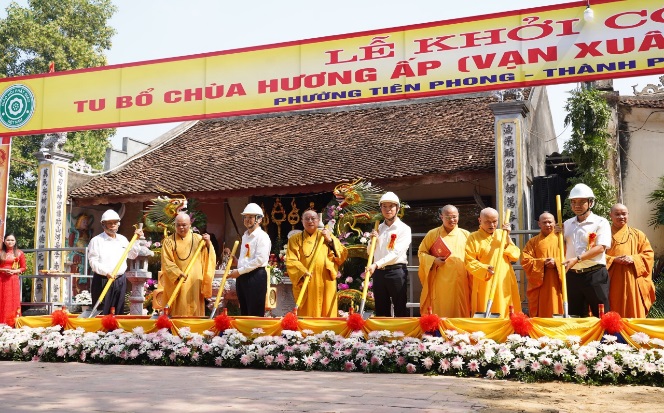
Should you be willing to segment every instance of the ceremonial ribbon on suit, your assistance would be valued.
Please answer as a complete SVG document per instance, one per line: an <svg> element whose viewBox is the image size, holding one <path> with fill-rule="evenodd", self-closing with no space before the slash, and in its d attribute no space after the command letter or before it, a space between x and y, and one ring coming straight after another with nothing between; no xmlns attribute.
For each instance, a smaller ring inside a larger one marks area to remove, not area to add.
<svg viewBox="0 0 664 413"><path fill-rule="evenodd" d="M193 257L188 264L183 272L185 276L180 278L177 285L164 309L164 314L168 314L170 307L174 301L177 296L186 277L188 277L192 267L197 260L201 252L203 247L206 243L205 240L201 240L198 245Z"/></svg>
<svg viewBox="0 0 664 413"><path fill-rule="evenodd" d="M234 244L225 268L216 298L214 308L213 306L212 312L209 319L213 319L219 306L222 294L223 294L224 288L228 274L229 274L237 248L240 242L236 240Z"/></svg>
<svg viewBox="0 0 664 413"><path fill-rule="evenodd" d="M363 315L368 292L369 281L370 275L367 269L373 264L373 260L376 247L376 237L372 237L370 245L367 266L365 270L365 277L363 286L363 290L361 298L360 310L359 311L360 315ZM374 231L378 231L380 221L376 220L374 227Z"/></svg>
<svg viewBox="0 0 664 413"><path fill-rule="evenodd" d="M559 274L560 276L562 289L563 315L564 318L569 318L568 305L567 289L566 280L566 270L563 264L565 260L564 237L563 233L564 229L562 218L562 214L561 201L560 195L556 195L556 199L557 217L558 223L561 227L561 231L558 233L559 247L560 253L559 251L560 267Z"/></svg>
<svg viewBox="0 0 664 413"><path fill-rule="evenodd" d="M307 274L305 276L304 282L299 294L296 302L295 309L299 308L303 299L312 275L311 274L317 257L317 253L321 246L325 242L317 242L316 248L311 255L311 261L308 268ZM317 233L317 236L323 237L323 235Z"/></svg>
<svg viewBox="0 0 664 413"><path fill-rule="evenodd" d="M503 261L504 261L503 256L505 248L505 242L508 236L508 232L502 229L501 235L499 251L496 262L493 266L494 270L494 274L492 275L490 292L485 313L485 318L489 318L491 313L491 308L497 287L498 282L497 281L498 275L500 274L498 270ZM511 213L510 209L507 209L504 216L503 225L510 222L510 217Z"/></svg>

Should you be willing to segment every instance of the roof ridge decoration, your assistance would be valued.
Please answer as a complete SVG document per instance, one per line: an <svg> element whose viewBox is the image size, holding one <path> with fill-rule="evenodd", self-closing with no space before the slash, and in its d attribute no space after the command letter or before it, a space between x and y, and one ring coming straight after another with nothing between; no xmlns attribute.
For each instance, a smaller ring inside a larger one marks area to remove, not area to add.
<svg viewBox="0 0 664 413"><path fill-rule="evenodd" d="M664 96L664 75L659 77L660 83L659 85L652 84L648 84L640 91L642 92L637 91L638 84L632 86L635 96L654 96L652 95L660 96Z"/></svg>

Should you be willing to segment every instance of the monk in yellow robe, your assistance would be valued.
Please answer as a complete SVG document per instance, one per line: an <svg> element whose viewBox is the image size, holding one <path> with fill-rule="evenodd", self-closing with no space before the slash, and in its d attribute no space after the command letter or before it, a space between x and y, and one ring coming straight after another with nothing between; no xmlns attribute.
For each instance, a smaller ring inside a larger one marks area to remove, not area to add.
<svg viewBox="0 0 664 413"><path fill-rule="evenodd" d="M562 291L562 284L558 269L561 263L560 259L561 255L558 236L555 232L555 221L552 214L545 212L540 215L538 222L541 233L530 239L523 249L521 264L526 273L527 281L527 295L530 317L541 317L550 318L555 314L563 314Z"/></svg>
<svg viewBox="0 0 664 413"><path fill-rule="evenodd" d="M190 231L191 223L189 215L185 213L179 213L175 220L176 230L175 234L164 239L162 243L161 258L161 274L159 278L159 289L163 290L163 297L159 299L160 304L164 305L168 302L176 287L180 278L184 276L185 280L169 311L171 316L205 316L205 299L212 296L212 282L215 272L216 254L210 240L209 234L199 235ZM194 256L197 248L202 239L206 243L187 276L183 272Z"/></svg>
<svg viewBox="0 0 664 413"><path fill-rule="evenodd" d="M521 303L515 274L510 262L516 262L520 256L520 249L513 244L509 235L511 227L510 223L503 223L503 229L498 229L498 212L492 208L486 208L481 211L479 219L479 230L471 233L466 243L465 256L465 263L467 271L473 276L471 295L471 312L486 313L486 307L490 294L492 277L496 278L497 285L491 311L493 313L500 313L501 317L505 318L509 316L509 305L513 306L515 312L521 311ZM503 257L498 257L501 237L506 232L506 242ZM499 259L501 263L496 267Z"/></svg>
<svg viewBox="0 0 664 413"><path fill-rule="evenodd" d="M318 214L312 210L307 210L302 216L304 231L290 237L287 247L286 260L287 272L293 286L293 296L296 301L304 284L305 277L311 277L298 310L298 315L310 317L338 317L337 292L337 277L338 269L347 257L347 250L331 232L326 228L319 231L318 227L320 220ZM310 273L309 268L313 261L313 266Z"/></svg>
<svg viewBox="0 0 664 413"><path fill-rule="evenodd" d="M429 308L440 317L459 318L471 316L470 303L470 290L472 281L465 267L465 247L469 232L458 227L459 213L457 208L452 205L447 205L440 209L440 217L443 223L440 227L429 231L421 243L418 250L419 262L418 274L422 285L422 290L420 298L420 314L428 314ZM449 249L452 254L448 257L436 257L431 249L440 238Z"/></svg>
<svg viewBox="0 0 664 413"><path fill-rule="evenodd" d="M643 232L627 225L628 217L628 208L621 204L616 204L611 208L610 215L612 222L612 239L611 246L606 253L607 264L609 275L609 297L610 309L627 318L646 318L647 314L655 299L655 289L652 279L652 271L654 263L654 252L649 241Z"/></svg>

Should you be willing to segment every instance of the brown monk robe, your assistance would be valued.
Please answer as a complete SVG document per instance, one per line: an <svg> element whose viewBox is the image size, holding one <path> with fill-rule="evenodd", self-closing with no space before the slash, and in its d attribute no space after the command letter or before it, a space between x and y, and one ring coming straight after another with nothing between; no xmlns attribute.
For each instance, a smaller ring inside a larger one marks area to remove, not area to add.
<svg viewBox="0 0 664 413"><path fill-rule="evenodd" d="M650 243L643 232L627 225L628 217L628 208L621 204L616 204L611 208L610 217L612 221L612 239L611 248L606 251L607 265L610 279L609 286L609 299L611 311L615 311L623 317L630 318L645 318L655 298L655 289L652 280L652 270L654 263L654 253Z"/></svg>
<svg viewBox="0 0 664 413"><path fill-rule="evenodd" d="M555 314L563 314L562 295L562 285L558 269L560 265L560 252L558 236L554 233L555 222L552 214L545 212L539 216L538 224L541 230L539 234L529 240L524 248L521 263L527 277L527 296L530 316L550 318Z"/></svg>

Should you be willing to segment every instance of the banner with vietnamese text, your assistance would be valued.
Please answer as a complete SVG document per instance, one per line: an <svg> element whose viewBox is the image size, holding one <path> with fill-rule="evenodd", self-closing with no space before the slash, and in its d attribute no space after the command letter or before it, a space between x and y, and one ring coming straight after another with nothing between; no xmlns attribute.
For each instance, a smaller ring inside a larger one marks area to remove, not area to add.
<svg viewBox="0 0 664 413"><path fill-rule="evenodd" d="M92 129L327 107L411 98L664 73L664 6L661 2L637 0L594 0L591 4L594 17L590 22L585 20L586 1L481 16L197 55L0 80L0 136Z"/></svg>

